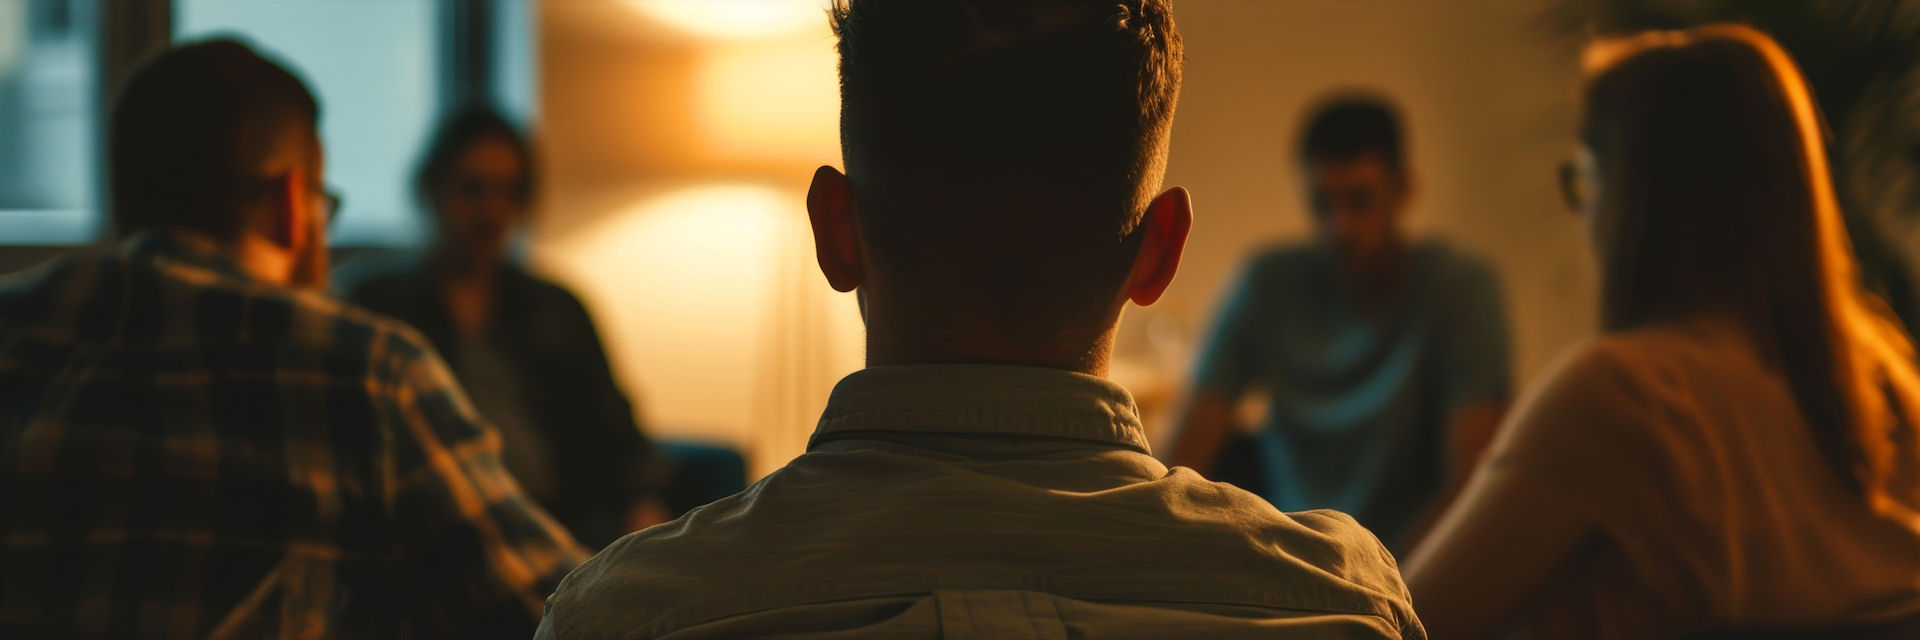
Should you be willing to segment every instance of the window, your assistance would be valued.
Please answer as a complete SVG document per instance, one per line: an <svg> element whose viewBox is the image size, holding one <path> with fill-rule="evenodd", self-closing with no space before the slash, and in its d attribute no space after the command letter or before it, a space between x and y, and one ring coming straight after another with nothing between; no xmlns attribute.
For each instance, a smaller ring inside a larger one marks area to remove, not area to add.
<svg viewBox="0 0 1920 640"><path fill-rule="evenodd" d="M484 95L508 113L530 122L535 102L533 0L145 0L0 0L0 245L66 245L91 243L104 237L108 227L101 209L104 119L110 108L102 79L107 63L124 72L148 46L143 34L122 35L123 42L103 42L100 37L109 18L152 20L151 7L158 7L161 38L170 11L175 41L220 35L237 36L303 75L323 103L322 136L328 148L329 181L347 194L347 205L335 229L334 243L349 246L404 246L418 243L424 232L409 186L411 171L434 119L460 95ZM106 50L129 54L103 61Z"/></svg>
<svg viewBox="0 0 1920 640"><path fill-rule="evenodd" d="M94 241L102 227L96 205L98 162L97 125L104 110L99 109L96 33L98 2L83 0L0 0L0 244L80 244Z"/></svg>
<svg viewBox="0 0 1920 640"><path fill-rule="evenodd" d="M321 134L327 153L327 180L345 195L345 208L332 230L336 246L402 246L420 243L426 230L411 188L411 174L437 116L450 105L456 50L450 46L457 0L305 0L297 2L261 2L257 0L174 0L175 40L235 36L292 69L308 83L322 104ZM526 118L532 98L532 30L529 0L490 0L494 17L491 27L476 39L493 60L490 93L507 112Z"/></svg>
<svg viewBox="0 0 1920 640"><path fill-rule="evenodd" d="M369 0L314 2L259 2L255 0L175 0L174 26L177 40L222 36L236 36L304 78L321 103L321 134L327 155L327 181L344 192L346 206L332 230L335 241L345 244L408 244L418 239L421 227L413 213L406 180L415 150L439 108L438 57L435 4L425 0Z"/></svg>

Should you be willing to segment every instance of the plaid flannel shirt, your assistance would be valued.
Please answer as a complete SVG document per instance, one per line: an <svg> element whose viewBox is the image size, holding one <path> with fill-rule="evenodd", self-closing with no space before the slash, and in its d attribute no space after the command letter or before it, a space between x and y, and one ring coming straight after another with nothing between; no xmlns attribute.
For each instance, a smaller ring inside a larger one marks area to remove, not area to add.
<svg viewBox="0 0 1920 640"><path fill-rule="evenodd" d="M476 414L432 348L406 325L312 294L253 280L211 240L187 232L140 235L117 249L71 255L0 279L0 584L0 637L264 638L530 635L545 595L585 556L569 535L527 498L500 463L498 434Z"/></svg>

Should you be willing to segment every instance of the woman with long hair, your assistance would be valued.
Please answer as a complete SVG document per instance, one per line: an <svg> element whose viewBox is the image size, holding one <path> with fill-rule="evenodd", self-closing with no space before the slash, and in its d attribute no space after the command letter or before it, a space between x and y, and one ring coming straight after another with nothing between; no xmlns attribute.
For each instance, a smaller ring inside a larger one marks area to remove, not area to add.
<svg viewBox="0 0 1920 640"><path fill-rule="evenodd" d="M1462 495L1406 564L1408 581L1421 616L1435 638L1475 638L1523 628L1537 637L1655 638L1718 630L1863 631L1920 613L1920 449L1912 419L1920 408L1920 382L1910 341L1878 301L1861 290L1828 175L1820 122L1808 87L1789 56L1771 39L1750 27L1718 25L1600 42L1588 49L1582 153L1563 177L1584 220L1601 268L1603 334L1572 349L1524 398Z"/></svg>

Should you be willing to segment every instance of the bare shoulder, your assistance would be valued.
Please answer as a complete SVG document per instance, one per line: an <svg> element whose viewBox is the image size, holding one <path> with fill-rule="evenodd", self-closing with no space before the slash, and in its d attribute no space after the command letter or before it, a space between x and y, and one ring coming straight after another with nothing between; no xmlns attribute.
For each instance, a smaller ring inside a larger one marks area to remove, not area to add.
<svg viewBox="0 0 1920 640"><path fill-rule="evenodd" d="M1634 330L1610 333L1585 340L1564 352L1541 377L1542 395L1564 401L1569 393L1575 396L1630 394L1645 401L1648 395L1667 395L1682 391L1690 380L1755 363L1755 356L1736 331L1708 323L1665 323Z"/></svg>

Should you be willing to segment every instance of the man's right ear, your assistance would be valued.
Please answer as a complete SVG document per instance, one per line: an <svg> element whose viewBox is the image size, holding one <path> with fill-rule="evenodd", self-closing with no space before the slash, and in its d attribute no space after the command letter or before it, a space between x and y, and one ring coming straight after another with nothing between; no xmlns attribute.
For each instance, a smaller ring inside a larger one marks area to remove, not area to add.
<svg viewBox="0 0 1920 640"><path fill-rule="evenodd" d="M806 203L815 242L817 260L822 272L835 290L845 292L854 290L862 284L863 276L857 211L849 180L843 173L830 166L823 166L816 170L808 194Z"/></svg>
<svg viewBox="0 0 1920 640"><path fill-rule="evenodd" d="M297 251L313 240L309 218L311 206L307 201L310 197L310 192L306 187L305 174L298 169L294 169L271 179L270 198L267 209L268 216L263 220L259 230L273 244L287 251Z"/></svg>

